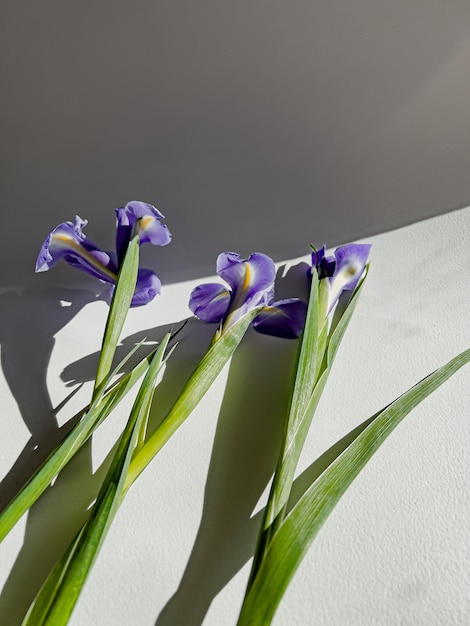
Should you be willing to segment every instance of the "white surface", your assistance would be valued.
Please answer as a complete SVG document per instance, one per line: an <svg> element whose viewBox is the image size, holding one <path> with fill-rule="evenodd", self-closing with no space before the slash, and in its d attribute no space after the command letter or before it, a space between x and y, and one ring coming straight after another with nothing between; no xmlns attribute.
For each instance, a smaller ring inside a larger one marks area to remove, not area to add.
<svg viewBox="0 0 470 626"><path fill-rule="evenodd" d="M72 618L72 626L198 626L234 626L248 572L247 558L255 537L257 523L249 518L261 508L274 461L295 343L250 333L226 370L198 408L130 491L118 514ZM470 370L468 366L406 418L363 471L325 525L293 581L277 613L275 626L315 625L396 626L462 625L470 623L469 447L469 395ZM369 239L373 244L371 269L361 301L345 338L303 454L299 471L308 467L321 452L422 377L470 345L470 209L465 209ZM0 378L2 404L0 476L7 474L29 438L26 421L38 437L53 425L47 396L55 407L71 392L63 380L89 380L93 355L99 347L107 306L94 298L91 278L83 293L42 289L39 275L32 291L2 294L2 312L8 325L1 351L4 374ZM94 440L92 462L86 451L71 463L66 473L0 547L0 624L14 626L45 572L59 554L98 486L90 477L108 449L130 403L130 398ZM197 281L165 286L162 296L149 306L131 311L124 333L129 346L135 333L155 340L163 334L162 326L186 318L188 294ZM158 392L163 412L209 339L213 326L190 323ZM89 399L89 381L57 415L62 424ZM21 412L9 387L26 395ZM47 389L40 376L47 366ZM288 291L289 277L280 286Z"/></svg>

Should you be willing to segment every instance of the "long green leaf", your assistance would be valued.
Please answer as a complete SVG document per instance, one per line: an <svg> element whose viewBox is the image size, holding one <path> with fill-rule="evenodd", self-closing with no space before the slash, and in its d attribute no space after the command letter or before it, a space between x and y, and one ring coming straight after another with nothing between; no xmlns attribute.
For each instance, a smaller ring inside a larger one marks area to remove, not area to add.
<svg viewBox="0 0 470 626"><path fill-rule="evenodd" d="M191 413L203 397L233 354L243 337L250 323L259 312L259 307L245 315L236 323L221 333L217 332L209 348L188 380L173 406L156 430L135 454L130 465L125 490L128 489L154 457Z"/></svg>
<svg viewBox="0 0 470 626"><path fill-rule="evenodd" d="M139 239L137 235L130 243L118 275L107 319L97 371L91 404L86 414L31 478L0 515L0 543L15 524L44 491L52 480L88 438L97 426L110 412L121 398L144 371L146 364L141 368L137 367L133 376L115 391L111 391L104 402L102 402L106 388L110 385L111 379L138 347L134 348L113 373L110 374L113 359L122 329L135 289L139 258Z"/></svg>
<svg viewBox="0 0 470 626"><path fill-rule="evenodd" d="M270 493L264 513L248 584L249 588L258 568L270 539L277 526L282 520L289 496L297 460L289 452L298 437L299 428L305 422L304 417L323 357L318 351L325 348L325 344L320 342L319 308L320 304L320 291L321 281L319 281L317 271L313 268L307 312L303 330L299 343L288 414L285 424L285 429L277 466L271 486ZM300 441L299 452L301 448Z"/></svg>
<svg viewBox="0 0 470 626"><path fill-rule="evenodd" d="M138 393L125 429L122 435L90 517L78 535L72 542L64 555L46 580L23 623L23 626L40 626L45 624L59 626L67 624L87 577L121 501L124 482L132 455L135 448L140 430L147 417L153 395L157 375L164 361L164 354L171 336L169 332L155 353Z"/></svg>
<svg viewBox="0 0 470 626"><path fill-rule="evenodd" d="M136 441L140 446L135 451L127 470L127 475L121 491L122 498L128 489L157 453L189 415L202 398L221 371L239 344L252 320L260 310L255 309L222 333L217 331L209 348L201 361L187 382L180 395L166 417L152 436L143 445L138 439L145 425L145 417L136 431ZM44 592L40 592L35 601L38 607L37 614L33 606L29 615L44 615L44 607L56 606L55 599L51 600L48 590L55 592L57 580L63 580L66 574L64 570L69 567L69 561L64 557L57 567L51 574L51 579L44 584ZM109 490L104 493L102 500L102 509L98 519L110 519L112 495ZM40 626L41 621L29 621L26 626ZM93 539L89 539L87 543L89 547L96 543ZM63 606L57 615L64 612ZM100 533L99 528L95 528L95 532ZM64 602L68 602L64 594ZM57 622L44 622L53 624ZM151 405L148 401L147 408Z"/></svg>
<svg viewBox="0 0 470 626"><path fill-rule="evenodd" d="M322 393L330 373L338 348L353 314L364 283L365 275L359 283L345 309L338 312L328 336L327 335L327 321L324 317L327 299L327 285L325 281L319 281L314 271L305 327L302 335L297 367L294 377L294 389L288 415L284 439L272 484L258 540L248 584L248 589L253 581L271 539L281 524L284 518L294 478L296 467ZM300 384L305 388L302 394L295 391ZM311 336L316 336L315 342Z"/></svg>
<svg viewBox="0 0 470 626"><path fill-rule="evenodd" d="M297 422L301 420L309 401L312 389L315 382L315 372L317 368L317 357L319 333L319 323L318 306L320 281L318 279L318 275L314 267L312 274L310 293L306 319L299 348L291 402L291 411L287 425L287 435L288 439L291 432L295 432L297 426Z"/></svg>
<svg viewBox="0 0 470 626"><path fill-rule="evenodd" d="M272 539L252 585L245 599L237 626L268 626L271 622L277 607L293 575L319 530L337 503L355 478L384 441L409 412L447 380L464 365L470 361L470 348L425 378L377 414L375 418L317 479L294 506Z"/></svg>
<svg viewBox="0 0 470 626"><path fill-rule="evenodd" d="M91 406L86 409L83 416L22 488L15 497L0 514L0 543L20 518L32 505L47 488L51 482L101 423L141 377L148 367L149 357L145 357L130 373L123 376L104 394L104 387L97 396ZM121 362L109 377L110 381L139 346L136 346Z"/></svg>
<svg viewBox="0 0 470 626"><path fill-rule="evenodd" d="M298 461L315 412L323 390L329 376L339 346L351 319L361 293L364 280L355 291L348 305L342 314L336 326L327 339L321 343L326 346L326 353L315 353L316 360L324 359L322 367L318 368L319 378L311 380L309 400L300 418L295 421L285 448L279 471L282 495L282 500L278 506L278 511L280 506L285 507L287 502Z"/></svg>
<svg viewBox="0 0 470 626"><path fill-rule="evenodd" d="M80 552L80 556L68 558L65 555L53 571L38 595L29 614L29 621L23 626L40 626L44 623L58 625L64 623L61 616L70 614L109 524L118 504L118 492L121 498L147 465L189 415L202 398L221 371L239 344L252 320L259 311L255 309L222 333L217 331L208 350L186 384L172 408L155 433L143 444L142 437L150 406L150 400L148 396L142 402L142 417L133 432L135 450L133 458L129 462L125 472L120 472L120 486L118 491L107 480L104 486L105 490L90 521L90 529L84 531L83 538L77 544L75 550ZM47 620L42 622L45 610L49 610ZM55 596L51 600L51 593Z"/></svg>
<svg viewBox="0 0 470 626"><path fill-rule="evenodd" d="M43 585L24 618L22 625L31 624L44 624L52 604L55 596L58 592L65 572L83 531L84 526L72 541L61 558L56 564Z"/></svg>
<svg viewBox="0 0 470 626"><path fill-rule="evenodd" d="M130 242L120 269L114 290L105 329L95 381L93 395L93 399L100 389L104 386L110 372L116 348L131 302L135 289L137 279L139 259L139 237L137 234Z"/></svg>

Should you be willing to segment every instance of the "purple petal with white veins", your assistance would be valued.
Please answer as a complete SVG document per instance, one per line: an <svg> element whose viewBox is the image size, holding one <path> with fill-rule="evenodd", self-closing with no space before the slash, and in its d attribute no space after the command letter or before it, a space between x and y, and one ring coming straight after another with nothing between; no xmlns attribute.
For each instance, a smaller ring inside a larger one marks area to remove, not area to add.
<svg viewBox="0 0 470 626"><path fill-rule="evenodd" d="M131 201L124 207L116 209L117 221L116 246L119 259L122 261L133 233L134 226L139 232L140 243L150 243L154 245L163 246L169 244L171 240L171 234L166 225L160 221L164 219L164 215L153 206L144 202L136 201Z"/></svg>
<svg viewBox="0 0 470 626"><path fill-rule="evenodd" d="M88 222L76 216L74 222L66 222L59 225L50 233L44 242L37 259L36 266L36 272L46 271L55 265L62 258L71 265L101 280L108 282L115 282L117 274L117 268L110 255L99 248L83 234L82 229Z"/></svg>
<svg viewBox="0 0 470 626"><path fill-rule="evenodd" d="M253 321L253 326L258 332L284 338L295 338L299 337L303 329L306 317L307 307L306 303L300 299L294 298L279 301L263 308Z"/></svg>
<svg viewBox="0 0 470 626"><path fill-rule="evenodd" d="M197 286L192 292L190 296L189 307L193 314L204 321L209 322L220 322L226 314L230 301L231 295L227 288L220 284L212 283L208 283Z"/></svg>

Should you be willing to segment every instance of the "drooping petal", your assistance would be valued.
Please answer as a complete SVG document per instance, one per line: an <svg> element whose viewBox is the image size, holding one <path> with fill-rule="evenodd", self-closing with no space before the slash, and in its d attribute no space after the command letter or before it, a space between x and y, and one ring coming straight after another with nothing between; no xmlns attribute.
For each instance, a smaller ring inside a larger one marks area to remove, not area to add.
<svg viewBox="0 0 470 626"><path fill-rule="evenodd" d="M143 268L138 270L138 274L135 292L131 302L131 306L141 306L146 304L155 298L155 296L159 294L161 290L161 282L157 275L151 270Z"/></svg>
<svg viewBox="0 0 470 626"><path fill-rule="evenodd" d="M295 338L299 337L303 329L306 317L307 307L305 302L297 298L292 298L279 301L263 308L253 321L253 326L258 332L284 338Z"/></svg>
<svg viewBox="0 0 470 626"><path fill-rule="evenodd" d="M76 216L74 222L65 222L57 226L47 237L42 246L36 262L36 272L46 271L52 267L62 258L73 266L101 280L108 282L115 282L117 275L117 268L110 255L100 249L89 239L84 235L82 230L88 222Z"/></svg>
<svg viewBox="0 0 470 626"><path fill-rule="evenodd" d="M329 294L328 313L333 307L344 290L353 290L357 284L364 271L365 266L367 262L371 246L370 244L348 244L338 247L335 251L335 270L333 276L329 279Z"/></svg>
<svg viewBox="0 0 470 626"><path fill-rule="evenodd" d="M161 290L161 282L157 275L151 269L141 268L138 271L136 286L133 297L131 301L131 307L141 306L147 304L155 298L155 296L159 294ZM110 288L110 297L112 296L115 288L115 283Z"/></svg>
<svg viewBox="0 0 470 626"><path fill-rule="evenodd" d="M124 207L116 209L117 221L116 244L116 248L119 260L122 261L135 228L139 235L140 243L150 243L154 245L163 246L169 244L171 240L171 234L166 225L162 223L164 215L153 206L144 202L136 201L131 201Z"/></svg>
<svg viewBox="0 0 470 626"><path fill-rule="evenodd" d="M207 322L221 322L226 313L230 303L231 295L227 288L220 284L212 283L207 283L198 286L191 292L189 304L190 310L199 318Z"/></svg>

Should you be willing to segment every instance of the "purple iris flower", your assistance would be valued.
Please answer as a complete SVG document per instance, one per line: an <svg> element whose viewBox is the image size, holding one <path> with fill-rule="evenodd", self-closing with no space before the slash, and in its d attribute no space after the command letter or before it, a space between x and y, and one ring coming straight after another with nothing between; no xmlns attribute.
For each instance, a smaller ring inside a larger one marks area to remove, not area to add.
<svg viewBox="0 0 470 626"><path fill-rule="evenodd" d="M302 332L305 322L307 310L307 305L303 300L296 298L279 300L263 308L253 321L252 325L258 332L273 335L284 338L298 338Z"/></svg>
<svg viewBox="0 0 470 626"><path fill-rule="evenodd" d="M118 272L131 238L135 233L139 234L140 243L148 242L157 245L167 245L171 240L171 235L166 225L160 223L164 217L154 206L138 201L132 201L122 208L116 209L117 219L116 247L117 254L103 251L84 235L83 228L89 223L76 215L74 222L65 222L54 228L44 241L36 262L36 272L46 271L52 267L62 258L71 265L103 281L114 285L117 279ZM141 268L138 272L137 283L131 305L136 306L147 304L160 292L161 282L152 270Z"/></svg>
<svg viewBox="0 0 470 626"><path fill-rule="evenodd" d="M171 241L171 235L166 225L161 223L165 216L153 206L144 202L136 201L131 201L125 207L116 209L117 221L116 244L116 248L119 264L123 259L132 236L134 235L134 229L136 229L139 235L140 243L150 243L154 245L161 246L168 245Z"/></svg>
<svg viewBox="0 0 470 626"><path fill-rule="evenodd" d="M335 251L333 256L325 257L325 245L318 251L314 250L312 253L312 266L317 268L319 279L327 279L329 290L328 299L328 309L327 314L329 314L341 295L345 290L354 290L364 271L368 258L371 247L371 244L349 244L338 247Z"/></svg>
<svg viewBox="0 0 470 626"><path fill-rule="evenodd" d="M191 293L189 307L197 317L207 322L222 322L222 330L226 329L250 311L259 306L263 307L253 322L254 328L260 332L289 338L298 337L302 330L306 312L306 304L298 299L283 300L272 304L276 271L274 263L270 257L260 253L254 253L247 259L241 259L237 253L229 252L220 254L217 260L217 274L227 283L228 287L218 283L209 283L198 286Z"/></svg>

